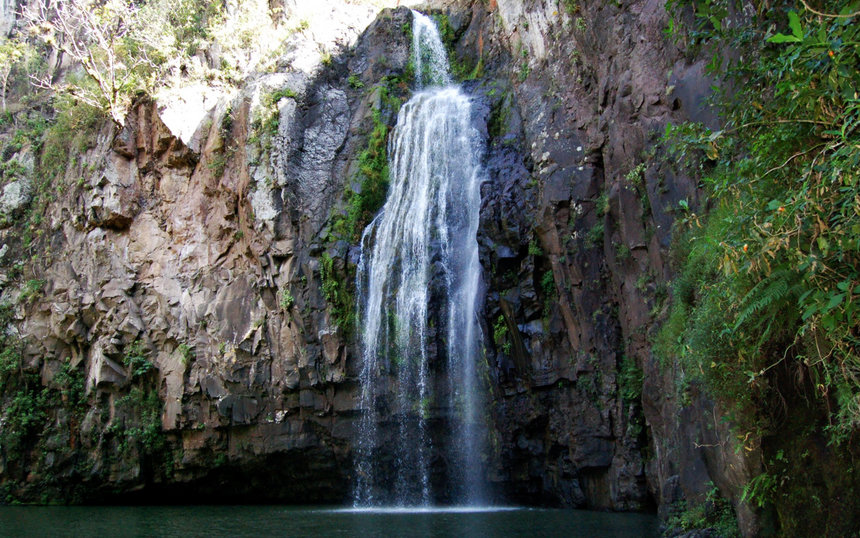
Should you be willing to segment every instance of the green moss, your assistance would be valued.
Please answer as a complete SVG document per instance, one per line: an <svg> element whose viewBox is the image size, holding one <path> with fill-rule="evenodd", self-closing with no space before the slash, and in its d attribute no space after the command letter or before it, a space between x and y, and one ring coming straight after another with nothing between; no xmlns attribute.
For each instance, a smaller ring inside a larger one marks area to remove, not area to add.
<svg viewBox="0 0 860 538"><path fill-rule="evenodd" d="M488 133L491 141L500 139L506 134L511 114L511 98L508 91L502 97L493 103L488 121Z"/></svg>

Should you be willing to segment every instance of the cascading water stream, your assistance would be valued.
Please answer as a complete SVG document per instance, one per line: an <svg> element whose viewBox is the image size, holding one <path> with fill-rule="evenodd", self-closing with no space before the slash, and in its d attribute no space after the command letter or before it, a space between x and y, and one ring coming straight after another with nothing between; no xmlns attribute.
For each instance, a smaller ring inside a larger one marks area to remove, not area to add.
<svg viewBox="0 0 860 538"><path fill-rule="evenodd" d="M413 11L413 55L418 91L400 110L389 148L391 185L385 206L363 233L357 279L358 313L362 367L360 374L362 413L356 439L356 506L391 504L406 506L427 505L440 501L474 504L481 500L482 405L477 370L480 334L477 316L480 276L476 235L479 220L482 142L471 124L471 101L450 79L444 46L431 19Z"/></svg>

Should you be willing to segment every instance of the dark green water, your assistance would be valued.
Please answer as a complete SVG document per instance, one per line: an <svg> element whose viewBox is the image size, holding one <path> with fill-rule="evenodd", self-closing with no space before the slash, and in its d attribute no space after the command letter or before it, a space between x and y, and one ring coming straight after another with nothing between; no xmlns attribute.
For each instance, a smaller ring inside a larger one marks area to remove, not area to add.
<svg viewBox="0 0 860 538"><path fill-rule="evenodd" d="M182 537L198 536L215 537L265 537L269 536L324 537L482 537L505 536L540 537L645 537L658 535L658 520L651 515L606 513L570 510L511 508L474 509L466 508L416 510L412 509L393 509L376 511L321 508L270 506L187 506L89 507L8 507L0 507L0 536L72 536L95 537L132 536Z"/></svg>

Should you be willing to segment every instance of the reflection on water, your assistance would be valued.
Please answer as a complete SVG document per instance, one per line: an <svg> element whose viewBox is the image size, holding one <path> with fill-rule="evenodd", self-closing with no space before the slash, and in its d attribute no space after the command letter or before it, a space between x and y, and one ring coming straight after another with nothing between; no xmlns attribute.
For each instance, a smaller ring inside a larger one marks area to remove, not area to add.
<svg viewBox="0 0 860 538"><path fill-rule="evenodd" d="M0 506L0 536L130 536L185 537L194 536L218 537L273 536L318 537L443 537L454 536L591 537L624 538L658 536L658 522L654 515L606 513L571 510L536 509L508 507L383 508L363 509L320 507L246 506L36 507Z"/></svg>

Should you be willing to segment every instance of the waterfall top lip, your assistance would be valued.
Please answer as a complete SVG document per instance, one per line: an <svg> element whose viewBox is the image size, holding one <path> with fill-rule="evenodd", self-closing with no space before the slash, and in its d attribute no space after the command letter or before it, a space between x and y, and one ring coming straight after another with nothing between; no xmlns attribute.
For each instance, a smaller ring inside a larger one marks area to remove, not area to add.
<svg viewBox="0 0 860 538"><path fill-rule="evenodd" d="M447 86L452 84L449 61L446 49L435 21L429 16L414 9L410 9L413 18L412 37L412 59L415 69L416 87L420 89L436 86Z"/></svg>

